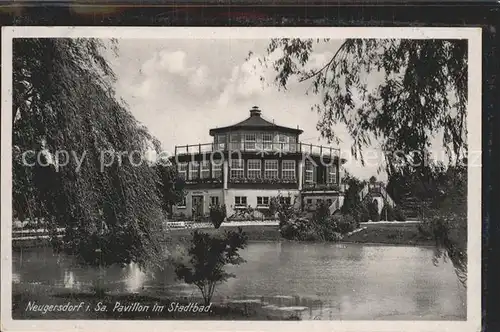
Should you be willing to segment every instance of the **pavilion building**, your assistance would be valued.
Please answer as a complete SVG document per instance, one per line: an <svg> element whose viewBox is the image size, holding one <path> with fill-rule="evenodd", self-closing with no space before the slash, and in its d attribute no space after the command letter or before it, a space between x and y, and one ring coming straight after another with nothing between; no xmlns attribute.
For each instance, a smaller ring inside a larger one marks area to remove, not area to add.
<svg viewBox="0 0 500 332"><path fill-rule="evenodd" d="M231 126L210 129L209 134L213 137L213 141L209 143L180 146L175 146L175 154L172 159L185 183L185 196L183 202L173 208L173 214L181 214L191 218L197 218L208 214L210 204L225 204L228 217L249 206L258 211L268 210L271 199L278 196L301 209L314 209L320 200L326 202L330 208L331 213L338 211L343 204L345 187L341 182L343 170L342 164L346 161L340 159L340 150L332 147L300 143L301 129L280 126L263 118L258 107L254 106L251 110L248 118Z"/></svg>

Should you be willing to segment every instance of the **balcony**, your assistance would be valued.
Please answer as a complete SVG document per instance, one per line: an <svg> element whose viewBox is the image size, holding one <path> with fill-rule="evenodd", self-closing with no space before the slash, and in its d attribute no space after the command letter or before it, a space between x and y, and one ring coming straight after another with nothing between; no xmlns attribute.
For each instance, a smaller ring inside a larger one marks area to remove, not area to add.
<svg viewBox="0 0 500 332"><path fill-rule="evenodd" d="M315 156L319 156L340 157L340 149L324 146L301 143L289 143L255 142L232 142L228 144L222 143L208 143L193 145L175 146L175 156L187 155L206 154L217 152L244 152L253 153L264 156L265 155L272 155L292 153L307 154Z"/></svg>
<svg viewBox="0 0 500 332"><path fill-rule="evenodd" d="M186 184L221 184L223 181L222 177L219 177L215 178L196 178L192 179L184 180Z"/></svg>
<svg viewBox="0 0 500 332"><path fill-rule="evenodd" d="M336 184L330 183L332 184L316 183L304 183L302 191L306 192L311 191L331 191L344 192L346 188L344 184L338 185L340 184Z"/></svg>
<svg viewBox="0 0 500 332"><path fill-rule="evenodd" d="M265 178L259 177L255 178L243 177L238 177L236 178L230 178L228 179L229 183L245 183L266 184L297 184L298 180L294 178Z"/></svg>

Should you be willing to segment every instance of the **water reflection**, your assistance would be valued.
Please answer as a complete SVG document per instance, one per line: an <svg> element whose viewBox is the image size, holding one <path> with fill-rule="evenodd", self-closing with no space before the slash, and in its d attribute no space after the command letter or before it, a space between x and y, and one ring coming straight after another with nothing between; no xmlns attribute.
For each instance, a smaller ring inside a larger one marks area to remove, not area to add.
<svg viewBox="0 0 500 332"><path fill-rule="evenodd" d="M307 307L303 319L395 319L403 317L409 319L465 319L465 291L457 281L451 264L442 264L436 267L432 263L432 250L426 248L395 246L342 245L257 242L250 244L241 254L248 262L239 266L228 267L228 272L236 273L237 277L217 287L214 299L222 301L231 298L260 298L263 304L279 307ZM99 280L104 280L107 289L117 292L148 292L171 295L199 296L195 287L176 281L173 269L167 266L142 272L138 265L132 264L124 268L112 267L102 270L78 266L71 257L54 255L48 247L13 253L13 283L39 283L73 289L90 289Z"/></svg>

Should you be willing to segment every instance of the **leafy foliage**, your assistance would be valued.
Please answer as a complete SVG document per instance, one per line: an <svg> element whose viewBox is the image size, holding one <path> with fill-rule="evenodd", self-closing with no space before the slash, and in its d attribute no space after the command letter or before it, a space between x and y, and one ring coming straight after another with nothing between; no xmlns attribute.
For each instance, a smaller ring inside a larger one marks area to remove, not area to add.
<svg viewBox="0 0 500 332"><path fill-rule="evenodd" d="M158 178L157 186L162 207L164 211L170 214L172 213L171 209L173 205L180 203L185 195L184 189L185 183L183 179L179 177L177 169L174 165L170 164L164 164L163 162L159 162L154 165Z"/></svg>
<svg viewBox="0 0 500 332"><path fill-rule="evenodd" d="M42 217L48 220L49 228L53 230L58 226L66 229L64 237L60 239L53 237L52 242L56 248L79 257L83 263L97 265L126 264L132 261L143 263L161 254L159 237L162 213L156 185L159 177L147 162L139 163L146 150L151 147L159 149L159 143L136 120L122 102L116 100L112 85L114 78L113 72L101 53L105 45L94 39L74 39L24 38L13 40L13 160L13 213L21 220L27 217ZM69 159L57 158L57 151L68 151ZM74 156L83 161L80 168ZM38 156L32 153L23 154L32 149ZM32 166L27 167L22 157Z"/></svg>
<svg viewBox="0 0 500 332"><path fill-rule="evenodd" d="M397 220L395 214L393 207L386 202L384 202L384 205L381 211L380 215L383 221L393 221Z"/></svg>
<svg viewBox="0 0 500 332"><path fill-rule="evenodd" d="M330 219L332 219L333 227L334 227L334 231L343 235L353 231L359 227L357 222L352 215L335 215Z"/></svg>
<svg viewBox="0 0 500 332"><path fill-rule="evenodd" d="M432 174L425 164L432 138L442 133L442 143L453 169L467 152L467 135L466 122L468 57L466 40L350 39L343 41L339 47L335 47L333 56L320 69L308 67L315 45L329 43L329 40L296 39L272 39L262 62L276 71L275 83L285 90L291 83L308 81L312 85L309 91L319 96L319 102L311 107L321 115L317 127L323 137L338 143L340 139L332 126L339 124L344 124L353 142L350 152L364 162L362 149L372 145L373 141L379 142L385 157L385 168L389 176L398 176L402 179L408 178L408 172L414 172L420 183L421 195L426 196L431 189L425 185ZM454 263L458 272L463 271L467 233L463 224L466 219L460 217L452 221L457 223L452 227L450 222L443 223L441 236L435 232L436 240L443 245L449 256L456 259ZM426 209L436 209L430 200L421 200ZM453 228L458 242L444 241L450 237ZM273 61L270 56L281 50L281 55ZM398 196L400 188L393 188L389 192ZM443 221L444 216L430 215ZM457 245L463 250L454 250Z"/></svg>
<svg viewBox="0 0 500 332"><path fill-rule="evenodd" d="M244 248L248 241L246 234L239 227L237 232L233 231L226 231L223 236L212 235L195 230L192 237L191 246L188 251L190 259L187 263L178 261L174 263L175 267L175 271L178 278L189 284L193 284L199 288L206 305L210 304L214 292L217 285L235 276L234 274L227 273L224 268L227 264L237 265L243 263L244 259L239 254L239 250Z"/></svg>
<svg viewBox="0 0 500 332"><path fill-rule="evenodd" d="M369 216L367 216L368 212L366 208L359 198L359 192L366 186L366 182L362 181L346 172L343 182L347 185L347 189L344 196L344 202L341 208L341 213L351 215L359 222L364 222L369 220Z"/></svg>
<svg viewBox="0 0 500 332"><path fill-rule="evenodd" d="M369 216L371 221L376 222L380 221L380 215L378 211L378 205L376 201L374 199L372 202L368 203L368 210Z"/></svg>
<svg viewBox="0 0 500 332"><path fill-rule="evenodd" d="M211 205L210 207L209 216L212 223L217 230L220 227L222 223L225 219L227 214L226 207L225 205L221 205L217 204L218 205Z"/></svg>
<svg viewBox="0 0 500 332"><path fill-rule="evenodd" d="M301 213L296 208L296 204L297 196L292 203L291 196L288 200L287 198L280 194L279 195L270 199L269 209L269 213L274 216L277 215L279 222L280 227L288 222L292 218L299 215Z"/></svg>
<svg viewBox="0 0 500 332"><path fill-rule="evenodd" d="M276 61L267 56L262 61L267 65L271 65L276 72L275 83L285 90L293 77L298 82L309 81L312 88L308 91L321 96L321 102L311 107L322 116L317 126L323 137L338 143L339 139L333 128L333 124L344 123L353 141L352 152L363 161L362 148L370 145L373 139L380 141L388 163L387 167L391 173L404 161L411 160L410 152L417 151L422 153L426 151L434 135L443 130L443 146L460 157L467 147L466 141L467 69L467 40L443 40L427 39L423 40L367 39L349 39L344 41L325 65L318 69L309 69L308 64L316 44L326 43L330 40L294 39L272 39L267 50L268 56L278 50L283 53ZM380 83L374 84L368 78L379 79Z"/></svg>
<svg viewBox="0 0 500 332"><path fill-rule="evenodd" d="M427 214L430 217L424 218L425 225L432 235L436 242L436 263L441 258L450 259L460 280L465 284L467 277L467 168L461 165L454 167L449 167L436 175L440 180L437 192L441 194L435 198L434 203Z"/></svg>

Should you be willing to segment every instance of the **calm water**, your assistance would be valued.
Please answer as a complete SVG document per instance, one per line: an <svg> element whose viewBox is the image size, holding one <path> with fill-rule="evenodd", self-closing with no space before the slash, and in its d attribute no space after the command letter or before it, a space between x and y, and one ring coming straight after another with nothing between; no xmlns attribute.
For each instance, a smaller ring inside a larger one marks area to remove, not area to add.
<svg viewBox="0 0 500 332"><path fill-rule="evenodd" d="M444 263L434 266L432 262L433 252L431 248L395 246L315 244L252 242L241 254L248 261L242 265L228 268L237 276L217 288L215 300L263 297L268 302L282 306L304 306L309 308L305 319L434 319L466 320L466 291L459 283L450 263ZM13 253L13 283L36 283L74 289L90 289L100 272L95 269L78 267L70 256L55 256L49 248L36 248ZM110 268L105 271L107 286L111 291L173 294L189 296L198 296L197 290L176 281L172 271L142 271L136 266L132 265L125 268Z"/></svg>

